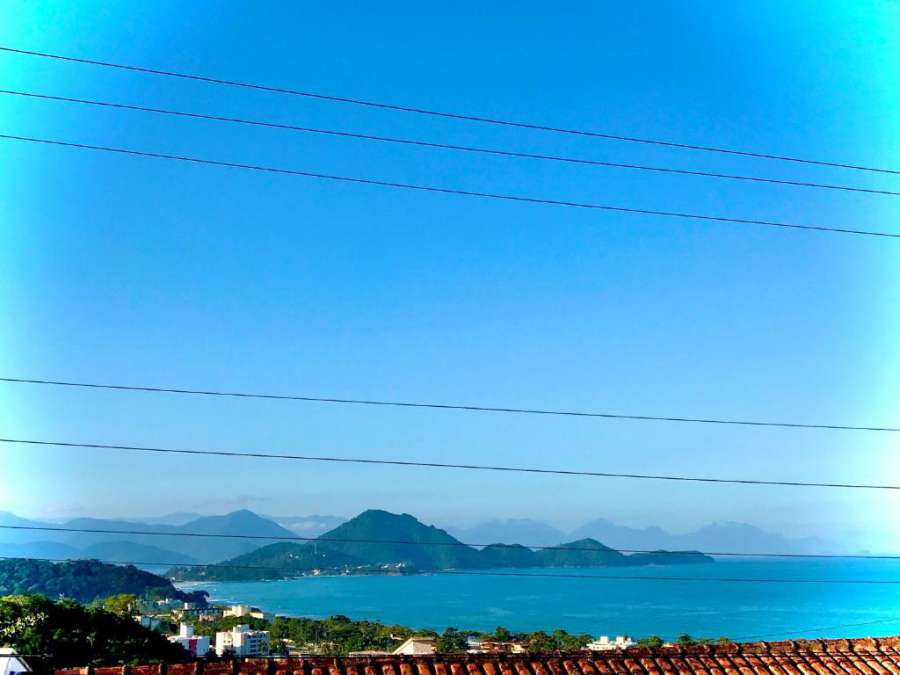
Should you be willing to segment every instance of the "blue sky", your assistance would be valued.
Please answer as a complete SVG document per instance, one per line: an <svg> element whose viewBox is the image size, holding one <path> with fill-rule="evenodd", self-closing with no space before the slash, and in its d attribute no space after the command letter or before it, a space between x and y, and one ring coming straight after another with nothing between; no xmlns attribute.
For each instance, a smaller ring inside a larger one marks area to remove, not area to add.
<svg viewBox="0 0 900 675"><path fill-rule="evenodd" d="M650 218L403 192L1 141L0 342L4 376L640 413L889 425L900 425L900 251L892 240ZM873 1L817 3L568 3L550 9L540 3L367 6L233 3L5 3L0 10L0 44L471 114L896 168L900 147L899 4ZM900 483L897 439L888 434L736 428L360 408L75 391L1 385L0 420L4 436L119 443L749 477ZM489 518L532 517L570 525L595 517L683 530L714 520L741 520L791 534L823 534L874 547L887 547L897 536L898 498L882 493L724 487L177 457L4 446L1 508L32 516L157 514L181 509L213 513L245 506L268 514L352 513L370 506L410 512L430 521L465 524ZM897 231L897 198L485 157L96 109L0 95L1 132L399 181L653 208ZM453 122L0 53L2 87L453 143L898 189L892 177Z"/></svg>

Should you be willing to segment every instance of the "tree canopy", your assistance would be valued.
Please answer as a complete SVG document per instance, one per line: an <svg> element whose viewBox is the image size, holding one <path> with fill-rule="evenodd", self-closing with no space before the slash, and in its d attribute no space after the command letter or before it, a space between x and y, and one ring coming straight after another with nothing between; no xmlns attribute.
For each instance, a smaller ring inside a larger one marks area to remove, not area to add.
<svg viewBox="0 0 900 675"><path fill-rule="evenodd" d="M99 607L87 607L69 599L54 601L40 595L18 595L0 597L0 643L14 648L18 653L40 657L26 659L34 670L39 671L72 666L133 664L165 661L176 662L188 660L190 656L181 646L171 643L160 633L143 627L130 617L120 616Z"/></svg>

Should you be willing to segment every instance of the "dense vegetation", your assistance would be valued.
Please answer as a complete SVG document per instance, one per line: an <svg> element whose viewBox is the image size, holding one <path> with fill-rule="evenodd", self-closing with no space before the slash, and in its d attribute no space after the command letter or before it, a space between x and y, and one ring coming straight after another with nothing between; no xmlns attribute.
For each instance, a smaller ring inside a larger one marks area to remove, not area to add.
<svg viewBox="0 0 900 675"><path fill-rule="evenodd" d="M244 580L281 578L306 573L313 569L364 571L389 567L405 572L516 567L595 567L711 563L713 559L697 552L672 552L660 551L646 554L624 555L593 539L584 539L536 551L520 545L493 544L480 550L464 544L441 529L423 524L408 514L399 515L377 510L369 510L325 534L315 544L276 543L227 561L220 566L172 569L168 575L177 580Z"/></svg>
<svg viewBox="0 0 900 675"><path fill-rule="evenodd" d="M169 643L161 632L145 629L132 619L132 614L140 601L135 595L123 594L86 606L69 599L53 601L42 596L26 595L0 597L0 645L9 645L22 654L41 656L27 659L36 671L76 665L107 665L185 661L191 657L179 646ZM416 630L400 625L388 625L375 621L354 621L345 616L338 615L325 619L277 617L273 622L251 617L231 617L195 624L196 634L212 636L219 631L229 630L239 623L271 632L273 650L277 651L284 641L302 651L324 655L341 655L349 652L369 650L391 651L412 635L435 637L437 651L444 653L460 653L466 651L469 639L519 643L532 653L579 650L592 640L590 635L572 635L565 631L516 633L500 627L489 633L448 628L441 634L431 630ZM683 635L677 641L684 645L710 642ZM644 646L660 646L662 639L652 636L639 641ZM727 642L727 638L720 638L719 643Z"/></svg>
<svg viewBox="0 0 900 675"><path fill-rule="evenodd" d="M63 596L84 602L88 602L118 594L133 594L141 597L172 598L188 601L204 601L206 593L202 591L187 593L178 590L167 579L131 566L111 565L92 560L70 561L57 563L28 559L0 559L0 595L21 594L41 594L50 597Z"/></svg>
<svg viewBox="0 0 900 675"><path fill-rule="evenodd" d="M53 601L39 595L14 595L0 598L0 644L12 647L20 654L36 656L27 660L34 670L43 670L88 664L101 665L131 664L165 661L175 662L188 660L189 655L179 645L170 643L161 633L144 628L129 616L123 616L98 607L86 607L72 600Z"/></svg>

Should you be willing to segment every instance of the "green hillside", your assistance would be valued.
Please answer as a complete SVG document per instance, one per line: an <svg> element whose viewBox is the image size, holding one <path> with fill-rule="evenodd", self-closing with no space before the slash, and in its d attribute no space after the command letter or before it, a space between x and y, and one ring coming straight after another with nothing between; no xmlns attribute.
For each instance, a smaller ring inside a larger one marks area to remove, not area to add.
<svg viewBox="0 0 900 675"><path fill-rule="evenodd" d="M85 602L120 594L132 594L142 597L176 598L187 601L201 601L206 597L204 592L185 593L175 588L169 580L134 567L107 564L92 560L69 561L56 563L29 559L0 559L0 595L25 594L39 594L51 597L62 596Z"/></svg>
<svg viewBox="0 0 900 675"><path fill-rule="evenodd" d="M530 549L518 544L492 544L481 550L480 555L483 567L490 568L517 567L521 568L541 566L537 554Z"/></svg>
<svg viewBox="0 0 900 675"><path fill-rule="evenodd" d="M367 510L349 521L322 535L319 547L335 551L373 565L400 563L417 570L463 569L483 566L478 551L461 543L442 529L425 525L409 514L399 515L380 510ZM376 541L380 543L365 543L359 540Z"/></svg>
<svg viewBox="0 0 900 675"><path fill-rule="evenodd" d="M333 571L364 566L365 562L339 552L330 550L320 545L283 542L268 545L246 554L233 558L218 565L198 567L178 567L168 571L167 576L176 581L190 580L231 581L278 579L288 577L293 573L300 574L316 569L325 569Z"/></svg>
<svg viewBox="0 0 900 675"><path fill-rule="evenodd" d="M613 566L627 566L631 564L629 557L618 552L591 538L586 538L538 551L535 555L539 566L548 567L590 567Z"/></svg>

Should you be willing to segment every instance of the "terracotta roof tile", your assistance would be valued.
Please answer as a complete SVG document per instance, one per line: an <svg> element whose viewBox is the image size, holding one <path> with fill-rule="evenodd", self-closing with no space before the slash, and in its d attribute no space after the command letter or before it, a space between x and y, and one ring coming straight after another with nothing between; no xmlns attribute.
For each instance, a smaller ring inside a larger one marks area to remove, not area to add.
<svg viewBox="0 0 900 675"><path fill-rule="evenodd" d="M324 657L258 659L181 663L103 668L73 668L57 670L55 675L229 675L233 672L243 675L900 675L900 637L877 639L796 641L691 647L642 648L620 651L541 655L493 654L472 655Z"/></svg>

